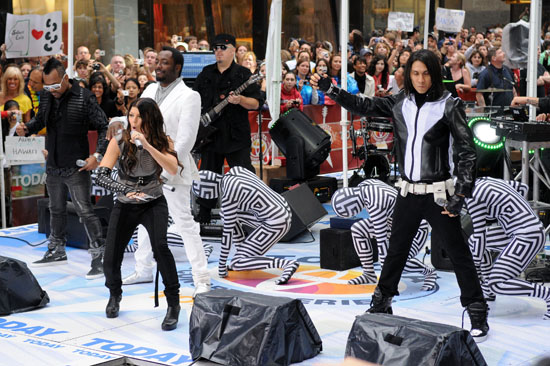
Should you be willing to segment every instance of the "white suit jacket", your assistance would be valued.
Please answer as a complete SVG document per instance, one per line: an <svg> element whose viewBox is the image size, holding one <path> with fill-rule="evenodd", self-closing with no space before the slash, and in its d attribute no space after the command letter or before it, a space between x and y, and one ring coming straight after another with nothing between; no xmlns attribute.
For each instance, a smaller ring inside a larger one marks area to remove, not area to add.
<svg viewBox="0 0 550 366"><path fill-rule="evenodd" d="M193 158L190 152L196 140L200 117L201 109L201 99L199 93L194 91L186 86L184 82L179 79L179 83L165 98L159 107L164 118L165 130L166 134L174 141L174 145L179 161L183 166L183 172L179 169L177 175L171 175L164 170L163 176L167 177L169 185L180 184L191 185L193 180L199 180L197 168ZM148 86L141 95L142 98L148 97L154 99L160 83L155 83Z"/></svg>

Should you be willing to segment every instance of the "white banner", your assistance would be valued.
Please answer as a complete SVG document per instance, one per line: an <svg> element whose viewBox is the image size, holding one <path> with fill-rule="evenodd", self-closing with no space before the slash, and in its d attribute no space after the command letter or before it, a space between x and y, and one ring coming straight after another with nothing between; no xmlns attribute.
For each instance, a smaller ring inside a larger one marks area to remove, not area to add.
<svg viewBox="0 0 550 366"><path fill-rule="evenodd" d="M45 148L45 137L42 136L34 137L7 136L5 143L5 153L8 164L13 165L36 163L41 163L45 161L43 151Z"/></svg>
<svg viewBox="0 0 550 366"><path fill-rule="evenodd" d="M60 53L62 40L62 11L57 11L44 15L19 15L7 14L5 35L6 53L6 58L34 57L50 55Z"/></svg>
<svg viewBox="0 0 550 366"><path fill-rule="evenodd" d="M436 25L438 30L447 32L456 33L461 32L462 27L464 23L465 15L465 10L458 10L441 8L437 8L436 13Z"/></svg>
<svg viewBox="0 0 550 366"><path fill-rule="evenodd" d="M389 12L388 17L388 25L387 29L392 30L412 32L414 27L414 13L398 12Z"/></svg>

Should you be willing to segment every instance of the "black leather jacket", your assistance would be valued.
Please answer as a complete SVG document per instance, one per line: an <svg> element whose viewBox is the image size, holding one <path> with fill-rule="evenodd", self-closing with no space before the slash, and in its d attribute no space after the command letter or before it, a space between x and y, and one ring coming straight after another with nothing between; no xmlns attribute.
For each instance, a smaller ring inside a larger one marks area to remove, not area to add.
<svg viewBox="0 0 550 366"><path fill-rule="evenodd" d="M456 157L457 168L455 172L457 179L455 186L456 193L470 198L475 179L476 153L472 133L467 124L463 103L460 99L451 97L449 92L445 91L439 98L430 97L429 92L425 102L420 108L416 107L414 95L407 95L404 91L395 95L381 98L363 98L349 93L334 86L328 95L334 100L354 114L363 116L386 117L393 117L395 152L401 177L407 181L429 183L447 180L452 176L452 151Z"/></svg>

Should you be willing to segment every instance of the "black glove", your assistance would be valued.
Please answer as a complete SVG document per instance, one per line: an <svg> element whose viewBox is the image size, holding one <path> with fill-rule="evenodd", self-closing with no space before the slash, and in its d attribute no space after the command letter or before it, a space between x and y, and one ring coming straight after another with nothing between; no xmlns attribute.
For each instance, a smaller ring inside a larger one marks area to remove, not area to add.
<svg viewBox="0 0 550 366"><path fill-rule="evenodd" d="M326 76L325 77L321 77L321 78L318 82L318 86L321 91L323 92L327 92L331 87L333 85L332 82L331 78L330 78Z"/></svg>
<svg viewBox="0 0 550 366"><path fill-rule="evenodd" d="M462 207L464 203L464 196L454 195L449 198L449 199L445 207L447 211L454 215L460 215Z"/></svg>

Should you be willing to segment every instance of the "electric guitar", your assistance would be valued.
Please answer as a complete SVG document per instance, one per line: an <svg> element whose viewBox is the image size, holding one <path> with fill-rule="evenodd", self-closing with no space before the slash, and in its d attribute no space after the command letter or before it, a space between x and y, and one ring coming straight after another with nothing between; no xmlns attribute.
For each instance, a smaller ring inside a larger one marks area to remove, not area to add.
<svg viewBox="0 0 550 366"><path fill-rule="evenodd" d="M196 141L192 151L198 152L204 146L208 144L212 141L209 137L219 129L210 124L218 119L222 111L229 103L227 96L218 104L202 115L201 114L199 128ZM254 74L244 83L235 90L233 91L233 95L237 96L249 86L252 84L257 82L264 77L260 74Z"/></svg>

